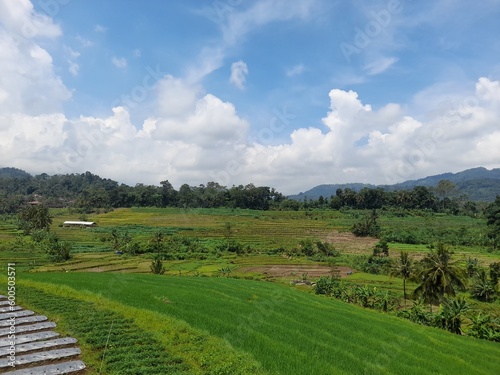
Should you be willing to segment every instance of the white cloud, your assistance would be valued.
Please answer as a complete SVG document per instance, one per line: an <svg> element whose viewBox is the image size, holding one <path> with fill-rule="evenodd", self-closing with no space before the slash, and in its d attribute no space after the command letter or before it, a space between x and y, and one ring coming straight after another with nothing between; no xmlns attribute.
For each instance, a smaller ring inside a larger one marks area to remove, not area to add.
<svg viewBox="0 0 500 375"><path fill-rule="evenodd" d="M79 65L76 61L76 59L80 56L79 52L75 51L69 47L65 47L65 55L67 56L68 68L69 72L74 76L77 76L79 71Z"/></svg>
<svg viewBox="0 0 500 375"><path fill-rule="evenodd" d="M302 64L298 64L286 70L286 74L289 78L290 77L296 76L302 74L305 70L305 66Z"/></svg>
<svg viewBox="0 0 500 375"><path fill-rule="evenodd" d="M6 0L0 0L0 25L18 38L25 39L29 39L37 37L45 37L52 38L60 36L62 33L59 25L53 23L52 19L46 15L35 11L32 3L28 0L18 0L14 1Z"/></svg>
<svg viewBox="0 0 500 375"><path fill-rule="evenodd" d="M33 41L28 39L17 39L4 29L0 28L0 87L4 93L7 93L0 102L0 114L11 113L22 113L31 114L50 113L61 108L62 104L70 98L71 94L54 71L52 58L48 52Z"/></svg>
<svg viewBox="0 0 500 375"><path fill-rule="evenodd" d="M499 167L500 155L498 121L500 114L500 82L482 78L465 88L443 85L417 93L411 108L392 103L375 109L361 100L356 92L334 89L329 92L330 108L326 108L322 126L310 127L305 124L291 131L289 141L273 146L248 142L248 124L233 104L210 93L206 93L193 75L184 78L165 76L152 90L157 107L151 116L142 123L134 123L126 107L114 107L108 116L69 118L62 112L62 106L72 95L55 72L51 55L33 38L15 38L19 25L11 20L35 22L33 10L26 1L10 2L0 0L0 28L0 159L3 165L19 167L33 173L67 173L89 171L127 183L156 183L167 178L176 186L216 181L228 186L252 182L272 186L285 193L295 193L321 183L348 182L390 183L446 171L456 171L476 166ZM309 8L288 6L286 1L264 1L229 15L224 31L236 31L236 40L240 40L254 28L275 20L306 17ZM234 41L227 35L228 40L214 59L209 59L212 49L206 49L197 71L208 72L224 59L225 50ZM394 63L376 59L374 65L365 67L367 72L380 73ZM60 28L48 19L49 31L44 29L37 35L52 38L60 36ZM411 112L415 106L428 109L425 119ZM245 69L240 62L239 72L244 74L233 82L244 87ZM68 56L77 59L79 53L68 49Z"/></svg>
<svg viewBox="0 0 500 375"><path fill-rule="evenodd" d="M107 28L101 25L97 24L94 27L94 31L98 33L103 33L107 31Z"/></svg>
<svg viewBox="0 0 500 375"><path fill-rule="evenodd" d="M245 87L246 76L247 76L249 72L246 63L240 60L236 62L232 63L231 68L230 82L234 85L242 91Z"/></svg>
<svg viewBox="0 0 500 375"><path fill-rule="evenodd" d="M119 58L114 56L113 58L112 56L112 62L117 68L122 69L126 68L127 66L127 60L123 57Z"/></svg>
<svg viewBox="0 0 500 375"><path fill-rule="evenodd" d="M82 37L83 36L77 36L76 39L80 44L81 46L85 48L91 47L95 44L93 42L87 39Z"/></svg>
<svg viewBox="0 0 500 375"><path fill-rule="evenodd" d="M371 62L365 65L363 69L368 75L375 75L380 74L386 71L387 70L399 60L399 59L392 57L387 57L385 58L381 58Z"/></svg>
<svg viewBox="0 0 500 375"><path fill-rule="evenodd" d="M202 49L196 63L188 69L187 80L191 82L197 82L207 75L222 66L228 50L241 43L243 43L247 35L258 30L268 24L275 22L286 21L294 19L306 19L310 17L318 3L316 0L260 0L262 1L251 2L249 6L240 6L235 2L222 3L214 2L210 8L205 7L200 13L205 14L219 25L222 33L221 40L217 42L215 46L209 46Z"/></svg>

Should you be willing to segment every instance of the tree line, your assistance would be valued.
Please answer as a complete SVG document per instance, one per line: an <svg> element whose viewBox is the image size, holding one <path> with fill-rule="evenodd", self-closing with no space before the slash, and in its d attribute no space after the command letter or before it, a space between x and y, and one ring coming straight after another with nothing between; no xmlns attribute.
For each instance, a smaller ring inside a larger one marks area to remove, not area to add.
<svg viewBox="0 0 500 375"><path fill-rule="evenodd" d="M251 184L227 187L213 181L195 186L183 184L177 191L168 180L161 181L159 186L153 185L138 184L130 186L86 172L81 174L67 174L50 176L44 173L34 176L27 174L10 177L0 176L0 214L15 213L29 201L39 201L50 207L76 207L87 213L95 209L109 209L121 207L138 207L235 208L265 210L271 209L288 210L331 209L372 209L395 208L405 210L426 210L476 216L481 213L483 206L479 203L470 201L466 196L454 196L455 185L447 180L441 180L436 188L418 186L408 190L387 191L381 188L364 188L359 191L347 188L337 190L335 195L300 201L289 199L272 187Z"/></svg>

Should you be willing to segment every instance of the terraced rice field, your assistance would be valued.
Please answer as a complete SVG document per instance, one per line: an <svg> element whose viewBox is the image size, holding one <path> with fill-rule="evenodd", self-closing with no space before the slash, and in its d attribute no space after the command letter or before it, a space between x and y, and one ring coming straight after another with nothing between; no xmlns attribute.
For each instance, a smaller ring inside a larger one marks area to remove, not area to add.
<svg viewBox="0 0 500 375"><path fill-rule="evenodd" d="M20 292L19 297L32 304L31 290L42 290L53 297L53 303L37 307L59 315L63 321L71 321L64 312L75 307L67 305L64 311L55 311L51 306L72 296L68 303L80 307L78 300L95 301L126 318L133 318L123 323L139 326L138 338L142 332L156 332L155 337L166 352L165 363L175 363L176 371L184 371L184 363L200 370L200 357L181 355L174 340L163 340L163 336L172 337L179 326L171 325L171 321L188 323L184 330L205 331L213 340L227 340L238 353L246 353L246 365L256 367L243 373L253 374L261 366L264 373L275 374L493 374L500 373L500 344L454 335L444 331L416 325L411 322L330 299L302 292L290 287L264 282L221 278L181 277L128 274L42 273L24 275L24 292ZM212 349L212 360L221 364L229 356ZM206 346L196 340L183 344L185 349L192 345ZM230 374L228 369L210 373ZM100 330L107 333L109 323ZM86 341L81 331L76 336ZM132 363L124 352L124 358L127 363ZM103 347L94 347L97 354ZM144 313L149 319L140 319Z"/></svg>

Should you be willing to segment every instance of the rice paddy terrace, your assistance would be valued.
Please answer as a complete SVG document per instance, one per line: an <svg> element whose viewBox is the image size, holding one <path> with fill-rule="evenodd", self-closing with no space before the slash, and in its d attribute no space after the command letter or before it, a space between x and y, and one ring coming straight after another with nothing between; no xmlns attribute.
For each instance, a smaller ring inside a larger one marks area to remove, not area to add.
<svg viewBox="0 0 500 375"><path fill-rule="evenodd" d="M497 343L454 335L444 331L417 325L401 319L273 283L225 278L187 277L102 273L36 273L23 276L18 295L23 304L58 318L59 324L80 340L84 356L92 369L102 366L103 373L116 374L184 373L189 374L435 374L500 374L500 347ZM106 338L109 338L107 353L102 361ZM159 357L143 355L154 351ZM155 370L155 365L162 366L162 370Z"/></svg>

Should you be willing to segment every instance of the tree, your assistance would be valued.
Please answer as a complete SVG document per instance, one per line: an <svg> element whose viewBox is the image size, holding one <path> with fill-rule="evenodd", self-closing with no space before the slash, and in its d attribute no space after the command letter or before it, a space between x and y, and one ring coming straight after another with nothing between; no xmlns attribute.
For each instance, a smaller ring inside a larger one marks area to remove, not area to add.
<svg viewBox="0 0 500 375"><path fill-rule="evenodd" d="M52 219L50 215L49 210L46 206L42 205L26 205L20 212L18 216L19 220L19 227L23 230L25 234L29 234L34 230L44 230L49 231L52 223Z"/></svg>
<svg viewBox="0 0 500 375"><path fill-rule="evenodd" d="M488 236L492 241L493 247L495 250L499 246L500 242L500 196L497 196L495 201L491 204L485 209L485 216L487 220L487 225L489 229Z"/></svg>
<svg viewBox="0 0 500 375"><path fill-rule="evenodd" d="M445 296L455 296L457 290L465 290L465 271L458 266L456 261L450 260L453 254L443 243L439 242L436 247L436 252L431 246L431 250L419 263L418 278L421 283L414 291L414 296L421 296L425 302L429 303L432 311L432 304L436 304L443 301Z"/></svg>
<svg viewBox="0 0 500 375"><path fill-rule="evenodd" d="M404 306L406 309L406 302L407 298L406 291L406 280L410 278L413 272L413 260L409 256L408 252L401 251L400 256L396 264L391 271L391 276L400 277L404 278L403 279L404 302Z"/></svg>
<svg viewBox="0 0 500 375"><path fill-rule="evenodd" d="M152 273L161 275L164 274L165 270L163 266L163 263L161 257L157 255L153 260L150 267Z"/></svg>
<svg viewBox="0 0 500 375"><path fill-rule="evenodd" d="M68 242L64 242L60 241L58 236L50 233L45 243L45 248L46 252L51 260L55 262L61 262L69 260L71 257L72 244Z"/></svg>
<svg viewBox="0 0 500 375"><path fill-rule="evenodd" d="M373 256L389 256L389 247L387 241L388 240L382 239L374 246L373 252Z"/></svg>
<svg viewBox="0 0 500 375"><path fill-rule="evenodd" d="M489 280L486 272L483 268L477 272L470 290L472 296L477 299L484 302L490 302L494 300L496 296L496 292L492 280Z"/></svg>
<svg viewBox="0 0 500 375"><path fill-rule="evenodd" d="M351 231L354 235L360 237L364 237L369 236L379 238L381 229L378 220L378 215L376 210L372 210L372 211L358 222L352 226Z"/></svg>
<svg viewBox="0 0 500 375"><path fill-rule="evenodd" d="M436 192L442 197L443 205L443 209L447 208L446 207L446 199L447 201L449 195L456 187L454 183L449 180L440 180L436 188Z"/></svg>
<svg viewBox="0 0 500 375"><path fill-rule="evenodd" d="M151 247L152 251L157 253L158 256L164 249L164 243L165 237L164 233L160 230L159 230L155 232L154 231L152 238L150 239Z"/></svg>

